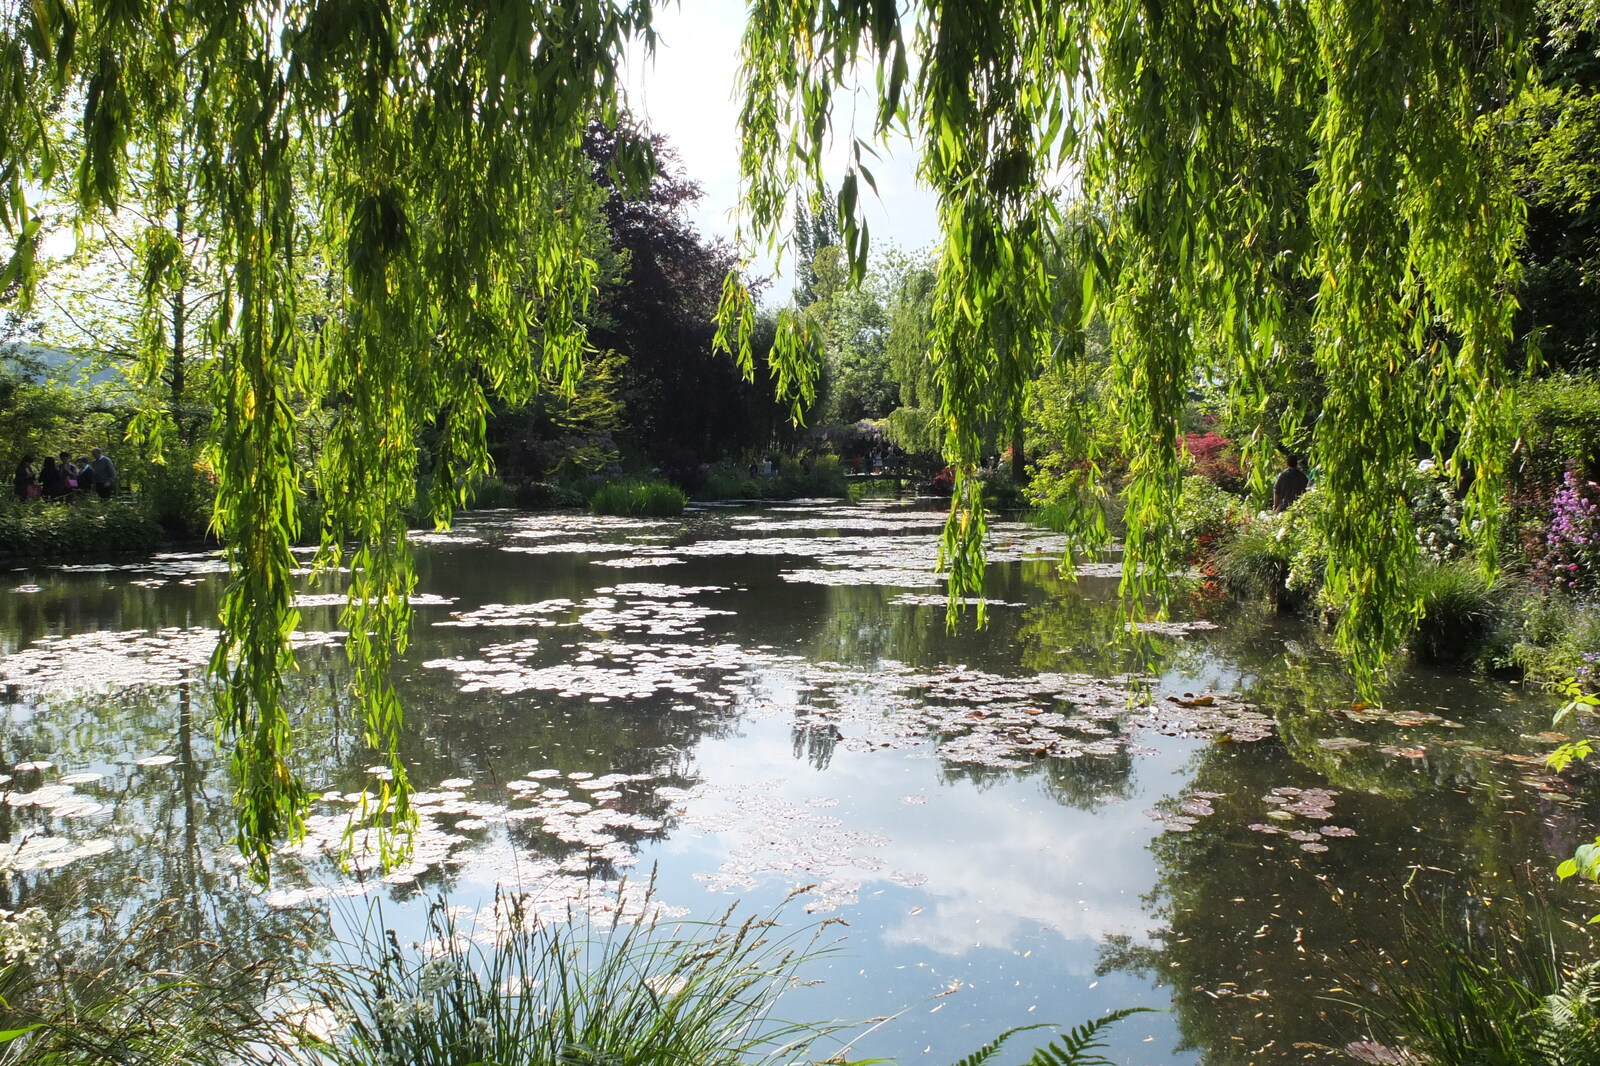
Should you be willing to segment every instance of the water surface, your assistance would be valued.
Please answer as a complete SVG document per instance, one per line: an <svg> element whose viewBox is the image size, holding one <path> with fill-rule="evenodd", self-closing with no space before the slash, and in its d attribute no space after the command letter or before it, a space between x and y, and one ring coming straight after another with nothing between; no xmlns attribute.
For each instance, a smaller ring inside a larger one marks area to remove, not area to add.
<svg viewBox="0 0 1600 1066"><path fill-rule="evenodd" d="M108 915L125 928L159 907L185 927L173 955L231 935L317 955L382 899L386 920L419 931L425 902L446 893L467 920L491 921L496 889L528 893L547 914L647 905L668 917L771 908L801 886L782 914L790 926L822 923L832 949L777 1011L788 1018L888 1019L855 1039L853 1055L952 1062L1008 1026L1044 1021L1073 1024L1118 1006L1158 1006L1114 1029L1112 1057L1125 1064L1350 1061L1333 1050L1367 1034L1345 1003L1370 995L1360 977L1378 951L1407 951L1405 921L1490 920L1531 883L1575 923L1600 901L1547 875L1596 818L1537 765L1552 700L1511 686L1416 670L1397 679L1380 707L1362 706L1316 630L1252 609L1153 627L1143 653L1129 646L1115 603L1115 563L1086 566L1075 583L1060 572L1060 542L1040 531L997 522L991 549L988 627L948 629L934 546L941 513L909 504L710 507L671 522L489 512L465 518L450 535L420 535L413 639L397 679L408 713L404 749L422 818L412 862L386 871L371 851L340 862L350 813L376 795L375 766L350 703L334 576L307 582L292 695L302 772L320 794L306 842L281 854L269 890L250 885L231 846L230 772L213 739L203 665L214 643L221 563L207 554L15 570L0 577L0 835L10 856L0 906L48 905L59 917L64 948L89 951Z"/></svg>

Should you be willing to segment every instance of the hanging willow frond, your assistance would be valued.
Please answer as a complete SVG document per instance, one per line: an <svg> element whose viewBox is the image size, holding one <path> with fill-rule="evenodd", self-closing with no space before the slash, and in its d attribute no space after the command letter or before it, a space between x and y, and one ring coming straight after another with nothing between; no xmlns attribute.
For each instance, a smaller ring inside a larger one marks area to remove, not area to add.
<svg viewBox="0 0 1600 1066"><path fill-rule="evenodd" d="M1428 453L1469 486L1469 520L1483 547L1492 548L1508 399L1500 361L1509 330L1522 214L1498 169L1492 114L1525 80L1532 5L1524 0L1440 4L1425 0L1292 0L1272 4L1110 0L846 4L754 3L744 45L745 223L752 239L779 242L784 204L802 182L816 195L833 91L870 64L881 87L914 79L911 91L888 93L867 140L884 143L902 125L920 141L922 176L938 195L943 232L932 353L942 388L948 457L959 479L944 543L953 606L982 575L982 502L971 475L985 420L1013 421L1036 362L1050 350L1052 303L1042 244L1062 226L1057 213L1070 186L1095 220L1082 253L1085 315L1102 314L1111 328L1116 410L1129 460L1126 595L1164 597L1177 551L1178 416L1201 380L1225 380L1237 408L1260 411L1309 355L1328 392L1320 413L1290 409L1284 429L1305 438L1330 496L1328 589L1342 604L1339 639L1369 682L1398 645L1417 609L1408 579L1415 543L1401 477ZM841 227L850 248L865 240L862 213L841 208Z"/></svg>

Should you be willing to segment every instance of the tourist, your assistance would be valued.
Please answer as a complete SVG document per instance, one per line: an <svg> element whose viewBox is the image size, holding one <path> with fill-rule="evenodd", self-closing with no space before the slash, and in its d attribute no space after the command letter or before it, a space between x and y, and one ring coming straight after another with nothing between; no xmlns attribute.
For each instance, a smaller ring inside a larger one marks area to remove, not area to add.
<svg viewBox="0 0 1600 1066"><path fill-rule="evenodd" d="M92 458L87 468L93 471L95 490L103 500L112 497L116 479L116 470L109 457L98 446L92 449Z"/></svg>
<svg viewBox="0 0 1600 1066"><path fill-rule="evenodd" d="M88 457L80 457L77 461L76 466L78 471L77 478L78 485L77 490L80 496L86 497L94 491L95 485L95 474Z"/></svg>
<svg viewBox="0 0 1600 1066"><path fill-rule="evenodd" d="M64 450L59 453L58 464L63 470L69 494L75 493L78 488L78 466L71 461L70 452Z"/></svg>
<svg viewBox="0 0 1600 1066"><path fill-rule="evenodd" d="M65 469L58 464L55 457L47 455L44 459L39 478L44 498L55 501L65 500L69 493Z"/></svg>
<svg viewBox="0 0 1600 1066"><path fill-rule="evenodd" d="M41 491L36 479L32 464L34 457L30 452L23 455L16 468L13 479L15 495L19 501L38 497Z"/></svg>
<svg viewBox="0 0 1600 1066"><path fill-rule="evenodd" d="M1305 473L1299 469L1299 461L1296 455L1289 453L1286 457L1286 468L1277 477L1274 483L1271 510L1279 513L1287 509L1306 491L1309 482Z"/></svg>

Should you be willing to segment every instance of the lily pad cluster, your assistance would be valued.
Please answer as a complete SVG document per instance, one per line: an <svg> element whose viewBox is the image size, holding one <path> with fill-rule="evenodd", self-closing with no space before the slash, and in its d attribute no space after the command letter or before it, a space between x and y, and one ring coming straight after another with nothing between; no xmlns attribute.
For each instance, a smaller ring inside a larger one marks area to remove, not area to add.
<svg viewBox="0 0 1600 1066"><path fill-rule="evenodd" d="M1329 850L1326 840L1356 836L1354 829L1325 823L1309 827L1294 824L1299 819L1324 823L1333 816L1334 799L1340 794L1335 790L1323 788L1303 789L1291 786L1279 786L1261 798L1268 804L1267 821L1250 824L1248 828L1255 832L1267 835L1282 835L1297 843L1302 851L1318 853Z"/></svg>

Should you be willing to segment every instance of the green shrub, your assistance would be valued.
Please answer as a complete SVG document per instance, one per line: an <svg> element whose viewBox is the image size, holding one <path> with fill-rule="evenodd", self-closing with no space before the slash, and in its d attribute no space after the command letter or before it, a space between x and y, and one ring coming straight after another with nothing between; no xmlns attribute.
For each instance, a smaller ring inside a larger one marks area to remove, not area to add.
<svg viewBox="0 0 1600 1066"><path fill-rule="evenodd" d="M767 498L784 499L813 498L817 497L842 498L847 497L847 485L838 456L827 454L803 459L788 457L781 460L774 477L767 479L764 494Z"/></svg>
<svg viewBox="0 0 1600 1066"><path fill-rule="evenodd" d="M1510 657L1531 679L1549 683L1573 676L1593 687L1600 672L1600 606L1575 602L1565 595L1548 592L1533 592L1523 598L1516 608L1517 640Z"/></svg>
<svg viewBox="0 0 1600 1066"><path fill-rule="evenodd" d="M830 454L804 458L787 457L781 460L773 476L750 476L747 470L725 463L712 468L695 494L697 499L710 500L827 498L844 498L850 494L838 457Z"/></svg>
<svg viewBox="0 0 1600 1066"><path fill-rule="evenodd" d="M680 515L688 501L686 495L676 486L660 481L623 480L605 483L596 490L589 500L590 509L597 514L639 517L662 517Z"/></svg>
<svg viewBox="0 0 1600 1066"><path fill-rule="evenodd" d="M984 504L987 509L1006 512L1023 510L1027 505L1024 489L1013 478L1009 469L1002 468L994 470L983 470L980 475L982 486Z"/></svg>
<svg viewBox="0 0 1600 1066"><path fill-rule="evenodd" d="M1424 566L1417 576L1417 589L1423 613L1406 643L1414 658L1424 662L1461 663L1481 658L1496 643L1505 644L1507 589L1503 582L1485 577L1476 564L1467 560Z"/></svg>
<svg viewBox="0 0 1600 1066"><path fill-rule="evenodd" d="M516 489L495 477L474 478L466 488L466 510L502 509L509 509L518 507L518 494Z"/></svg>
<svg viewBox="0 0 1600 1066"><path fill-rule="evenodd" d="M1221 488L1208 478L1198 475L1190 475L1183 478L1178 507L1178 522L1181 535L1191 543L1198 543L1213 550L1220 550L1223 544L1245 520L1247 515L1245 500Z"/></svg>
<svg viewBox="0 0 1600 1066"><path fill-rule="evenodd" d="M711 469L700 489L696 493L696 498L706 500L758 499L763 497L763 479L749 476L747 472L728 464L719 464Z"/></svg>
<svg viewBox="0 0 1600 1066"><path fill-rule="evenodd" d="M11 500L0 506L0 553L32 557L89 554L104 554L151 551L164 542L164 530L141 506L130 500L87 498L68 504L40 501L23 502Z"/></svg>
<svg viewBox="0 0 1600 1066"><path fill-rule="evenodd" d="M142 462L130 471L126 471L128 483L135 489L147 513L172 540L193 540L205 537L209 530L215 495L215 476L201 456L202 448L169 447L164 464Z"/></svg>
<svg viewBox="0 0 1600 1066"><path fill-rule="evenodd" d="M1243 525L1216 553L1217 577L1229 594L1245 597L1271 596L1278 606L1289 606L1292 601L1287 584L1294 553L1293 545L1288 541L1286 524L1274 516L1262 516Z"/></svg>

